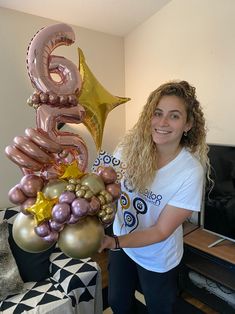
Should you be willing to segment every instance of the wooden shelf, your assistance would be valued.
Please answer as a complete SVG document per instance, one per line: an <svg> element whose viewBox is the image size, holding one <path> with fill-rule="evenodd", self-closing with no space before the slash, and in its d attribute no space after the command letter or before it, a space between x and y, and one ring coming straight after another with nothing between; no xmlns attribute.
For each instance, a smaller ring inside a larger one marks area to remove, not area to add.
<svg viewBox="0 0 235 314"><path fill-rule="evenodd" d="M184 237L184 243L204 252L219 258L233 264L235 264L235 243L230 241L226 240L210 248L208 246L219 239L219 237L206 231L201 228L198 228Z"/></svg>
<svg viewBox="0 0 235 314"><path fill-rule="evenodd" d="M191 269L233 290L235 290L235 243L225 240L219 243L212 247L207 247L211 244L220 239L219 237L206 231L201 228L199 228L185 235L184 239L184 243L186 246L186 253L188 248L190 253L185 255L185 265ZM203 256L203 252L207 254ZM226 266L222 264L226 262ZM195 249L198 250L196 253ZM194 250L193 252L192 247Z"/></svg>
<svg viewBox="0 0 235 314"><path fill-rule="evenodd" d="M189 222L185 221L183 224L183 235L185 236L195 230L199 228L199 226Z"/></svg>
<svg viewBox="0 0 235 314"><path fill-rule="evenodd" d="M211 280L220 284L232 290L235 290L235 268L233 271L229 268L224 267L223 265L218 263L214 262L212 258L204 257L206 256L201 256L200 253L196 253L195 251L190 251L189 247L189 252L185 254L184 264L189 268L194 271L206 277L211 279ZM186 253L187 251L187 246L186 248Z"/></svg>

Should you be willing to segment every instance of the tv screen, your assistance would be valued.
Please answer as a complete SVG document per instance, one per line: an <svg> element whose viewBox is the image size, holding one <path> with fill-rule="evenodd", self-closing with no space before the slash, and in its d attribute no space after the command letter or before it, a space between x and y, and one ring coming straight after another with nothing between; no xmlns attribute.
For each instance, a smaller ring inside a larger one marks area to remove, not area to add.
<svg viewBox="0 0 235 314"><path fill-rule="evenodd" d="M224 238L235 241L235 146L227 145L209 144L210 149L209 152L209 157L211 165L211 177L215 183L211 191L209 183L207 180L206 188L205 199L202 224L203 222L203 228Z"/></svg>

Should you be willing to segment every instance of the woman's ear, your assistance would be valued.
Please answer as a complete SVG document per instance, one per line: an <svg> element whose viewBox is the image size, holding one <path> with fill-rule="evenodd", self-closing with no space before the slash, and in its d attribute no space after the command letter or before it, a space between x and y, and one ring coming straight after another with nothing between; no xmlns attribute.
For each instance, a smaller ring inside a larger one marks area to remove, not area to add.
<svg viewBox="0 0 235 314"><path fill-rule="evenodd" d="M190 131L193 126L193 121L188 121L185 127L184 133L185 132L186 132Z"/></svg>

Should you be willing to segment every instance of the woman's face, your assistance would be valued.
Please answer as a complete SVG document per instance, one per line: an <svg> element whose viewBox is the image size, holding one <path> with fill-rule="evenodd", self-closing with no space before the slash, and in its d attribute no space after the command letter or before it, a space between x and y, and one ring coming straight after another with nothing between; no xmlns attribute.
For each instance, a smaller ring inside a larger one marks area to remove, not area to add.
<svg viewBox="0 0 235 314"><path fill-rule="evenodd" d="M189 131L191 127L191 123L187 122L187 114L186 110L185 105L182 99L176 96L163 96L160 100L156 108L153 116L151 122L152 137L154 142L158 145L172 145L176 147L178 146L181 140L183 133Z"/></svg>

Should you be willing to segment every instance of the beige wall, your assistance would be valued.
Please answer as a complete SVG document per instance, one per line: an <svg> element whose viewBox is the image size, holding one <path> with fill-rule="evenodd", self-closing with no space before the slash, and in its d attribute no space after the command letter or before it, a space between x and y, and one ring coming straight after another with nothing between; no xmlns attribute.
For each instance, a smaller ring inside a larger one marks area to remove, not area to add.
<svg viewBox="0 0 235 314"><path fill-rule="evenodd" d="M17 184L22 176L18 167L5 156L4 150L7 145L11 144L14 137L18 135L24 135L24 130L29 127L36 127L35 111L25 104L27 100L34 90L28 77L26 67L26 54L28 45L31 39L38 30L46 26L57 23L58 22L26 14L20 13L16 11L0 8L0 67L1 71L0 76L0 161L0 208L9 204L7 195L10 188ZM54 54L61 55L78 64L77 49L78 46L82 49L86 57L87 63L96 77L108 91L114 95L124 96L124 42L122 38L73 26L76 36L76 43L69 47L60 47L53 52ZM106 123L102 148L112 152L116 145L119 139L125 133L125 105L121 105L113 110L108 116ZM76 128L76 127L71 130L78 133L85 139L89 150L89 164L91 165L96 155L95 146L91 137L85 128Z"/></svg>
<svg viewBox="0 0 235 314"><path fill-rule="evenodd" d="M111 152L118 140L125 133L125 107L126 109L126 129L130 128L136 121L149 93L163 82L173 79L186 79L197 88L198 97L203 105L209 128L208 142L231 144L235 145L234 126L235 99L234 95L235 85L235 0L173 0L157 13L136 29L125 38L125 86L126 90L124 96L124 67L123 38L112 36L75 27L77 42L71 47L66 47L58 52L77 63L76 47L80 46L83 50L90 68L102 84L115 95L132 97L132 101L115 109L109 114L105 130L103 147ZM44 26L56 23L49 20L0 8L0 38L1 42L0 63L1 74L0 79L0 154L1 162L0 169L1 173L0 188L0 207L6 204L8 191L18 180L22 176L17 167L5 157L4 148L11 143L14 136L23 134L26 127L35 126L35 113L26 104L26 100L33 90L27 75L25 62L28 43L37 30ZM88 144L92 160L95 155L94 145L88 133L84 129L80 131Z"/></svg>
<svg viewBox="0 0 235 314"><path fill-rule="evenodd" d="M157 13L125 38L125 68L126 94L133 99L126 109L126 128L129 129L135 122L146 99L150 92L166 81L174 79L184 79L192 83L197 89L198 97L204 108L209 127L208 142L231 144L235 145L234 117L235 113L235 12L235 0L172 0Z"/></svg>

